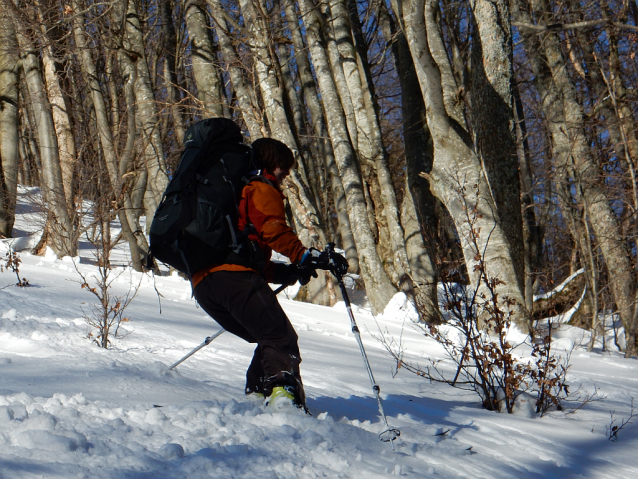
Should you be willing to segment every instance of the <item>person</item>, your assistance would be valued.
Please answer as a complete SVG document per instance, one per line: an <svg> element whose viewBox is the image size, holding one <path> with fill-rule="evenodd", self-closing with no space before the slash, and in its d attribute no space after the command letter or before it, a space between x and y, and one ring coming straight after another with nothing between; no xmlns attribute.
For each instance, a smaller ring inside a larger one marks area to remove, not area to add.
<svg viewBox="0 0 638 479"><path fill-rule="evenodd" d="M304 390L299 368L301 360L298 344L298 336L268 283L293 284L298 280L304 285L316 274L315 268L326 268L327 259L324 254L313 248L306 248L286 222L284 200L280 187L295 163L293 152L284 143L268 138L253 141L252 150L258 164L264 166L243 189L239 207L238 229L249 239L243 251L232 257L224 264L217 264L196 273L192 277L194 296L204 311L229 332L251 343L258 343L246 374L245 394L266 398L266 404L278 407L287 402L307 412ZM273 250L289 258L291 265L269 261ZM345 258L341 257L338 261L347 265Z"/></svg>

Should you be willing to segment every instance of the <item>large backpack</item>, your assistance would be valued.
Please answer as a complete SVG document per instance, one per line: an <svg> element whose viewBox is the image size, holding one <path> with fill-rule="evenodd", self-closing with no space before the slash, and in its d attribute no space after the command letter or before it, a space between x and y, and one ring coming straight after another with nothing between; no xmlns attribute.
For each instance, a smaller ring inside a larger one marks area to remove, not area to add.
<svg viewBox="0 0 638 479"><path fill-rule="evenodd" d="M212 265L230 262L255 267L255 247L247 238L247 234L240 234L237 229L238 207L242 189L250 179L249 172L259 169L250 148L242 143L243 139L240 129L234 122L225 118L212 118L197 122L188 129L185 135L185 149L180 162L166 190L153 218L149 232L150 252L152 256L189 276Z"/></svg>

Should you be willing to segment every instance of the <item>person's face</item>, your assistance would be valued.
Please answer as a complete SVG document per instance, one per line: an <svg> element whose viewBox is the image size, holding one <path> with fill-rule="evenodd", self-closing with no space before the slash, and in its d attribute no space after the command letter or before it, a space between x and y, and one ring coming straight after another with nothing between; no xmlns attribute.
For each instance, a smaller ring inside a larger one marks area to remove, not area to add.
<svg viewBox="0 0 638 479"><path fill-rule="evenodd" d="M285 178L289 175L290 171L290 169L289 168L285 169L279 168L281 167L276 167L273 173L273 175L276 179L278 185L281 185Z"/></svg>

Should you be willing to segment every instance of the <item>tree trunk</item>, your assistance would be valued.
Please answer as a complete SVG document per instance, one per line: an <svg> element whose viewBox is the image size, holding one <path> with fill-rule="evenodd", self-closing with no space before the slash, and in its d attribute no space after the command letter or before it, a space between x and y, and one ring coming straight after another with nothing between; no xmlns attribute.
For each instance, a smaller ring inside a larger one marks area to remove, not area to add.
<svg viewBox="0 0 638 479"><path fill-rule="evenodd" d="M523 233L519 171L514 132L514 123L512 85L512 45L509 8L507 0L470 0L479 35L473 37L470 99L473 131L476 148L481 160L490 189L490 193L494 200L502 228L508 242L519 289L525 292L525 252Z"/></svg>
<svg viewBox="0 0 638 479"><path fill-rule="evenodd" d="M181 104L181 97L176 70L177 54L177 36L174 25L172 16L173 4L171 0L157 2L162 20L162 29L165 37L164 42L164 81L167 91L167 99L170 108L173 121L174 133L178 145L183 146L183 140L186 128L184 122L183 114Z"/></svg>
<svg viewBox="0 0 638 479"><path fill-rule="evenodd" d="M236 94L239 113L243 119L249 132L252 141L257 139L263 137L261 116L261 112L254 94L247 84L242 71L242 64L232 44L232 38L229 33L226 21L223 16L223 8L219 0L208 0L216 26L214 31L216 31L221 52L227 67L232 86Z"/></svg>
<svg viewBox="0 0 638 479"><path fill-rule="evenodd" d="M128 220L126 206L127 200L123 196L128 196L128 192L123 192L123 185L115 150L111 126L109 122L107 107L99 81L97 71L92 57L89 43L84 27L83 17L77 14L74 18L74 38L78 51L82 70L86 76L86 81L90 90L93 109L95 113L97 130L104 159L113 192L117 210L117 214L121 224L123 234L129 245L133 268L137 271L142 271L142 252ZM77 1L73 0L73 9L77 12L81 11Z"/></svg>
<svg viewBox="0 0 638 479"><path fill-rule="evenodd" d="M489 298L486 282L500 280L493 289L501 300L510 299L513 319L522 330L529 331L529 320L523 292L518 285L518 279L511 250L478 157L474 151L468 134L446 111L440 70L430 52L428 38L435 32L425 30L425 0L406 1L396 0L392 3L398 16L403 19L406 37L410 46L426 107L428 126L432 135L434 150L434 161L432 171L428 177L433 192L444 204L454 221L459 235L472 286L479 296L484 295Z"/></svg>
<svg viewBox="0 0 638 479"><path fill-rule="evenodd" d="M422 172L431 173L433 159L433 145L426 122L426 113L415 68L405 36L402 31L396 32L390 17L383 8L380 13L385 37L395 39L392 45L394 59L401 88L402 108L402 122L405 150L406 172L406 185L401 212L401 222L404 228L406 248L415 290L415 302L422 320L430 322L439 322L440 316L437 295L437 276L434 261L430 253L436 250L434 246L437 234L437 222L435 210L435 199L430 191L428 181L418 174Z"/></svg>
<svg viewBox="0 0 638 479"><path fill-rule="evenodd" d="M191 47L191 57L193 72L197 86L198 99L200 100L203 117L223 117L223 111L221 87L218 76L216 55L214 50L207 19L204 0L187 0L185 7L185 16Z"/></svg>
<svg viewBox="0 0 638 479"><path fill-rule="evenodd" d="M342 14L347 15L345 24L350 25L353 35L354 42L353 47L356 61L358 84L363 100L365 122L361 130L368 140L378 183L380 196L387 224L391 259L397 277L396 287L410 295L414 290L413 277L414 273L411 269L406 248L404 228L401 221L398 202L388 163L388 159L383 141L378 113L379 108L376 103L373 83L367 57L367 46L362 32L356 4L350 0L332 0L336 3L343 1L345 10ZM409 207L414 203L407 202L404 206Z"/></svg>
<svg viewBox="0 0 638 479"><path fill-rule="evenodd" d="M339 227L339 232L341 239L341 246L345 252L345 256L349 263L349 271L353 273L359 273L359 262L355 243L347 211L345 193L334 157L334 153L327 137L326 123L322 106L319 99L307 54L307 49L299 28L291 26L297 24L299 15L292 0L284 0L285 10L288 23L291 27L291 35L295 51L295 56L302 93L309 111L320 158L323 158L330 183Z"/></svg>
<svg viewBox="0 0 638 479"><path fill-rule="evenodd" d="M18 41L23 54L22 63L37 130L38 144L41 161L41 181L43 195L49 215L52 220L47 222L50 234L50 245L58 257L68 256L75 256L77 245L73 240L75 235L73 225L68 209L64 191L57 139L54 122L49 101L45 91L41 68L34 47L25 34L20 31L17 35Z"/></svg>
<svg viewBox="0 0 638 479"><path fill-rule="evenodd" d="M299 4L306 28L307 39L324 106L326 122L346 196L348 214L353 231L360 262L361 271L370 303L375 314L381 313L396 291L385 272L377 254L374 238L368 221L363 184L349 137L345 114L340 103L325 47L321 42L321 28L312 4L309 0L302 0Z"/></svg>
<svg viewBox="0 0 638 479"><path fill-rule="evenodd" d="M317 19L318 25L321 25L321 29L317 32L322 38L331 69L334 82L344 113L351 144L356 154L358 150L358 133L355 113L353 103L347 85L347 81L344 70L342 65L342 61L333 26L331 22L332 14L329 8L328 2L322 2L316 7L312 1L306 6L301 6L301 0L299 3L302 11L307 8L312 10ZM305 4L307 0L302 0Z"/></svg>
<svg viewBox="0 0 638 479"><path fill-rule="evenodd" d="M524 220L523 225L523 234L525 246L525 294L527 310L532 314L534 306L533 298L537 288L537 280L542 262L542 230L537 222L533 199L533 185L532 170L530 162L530 150L527 138L528 135L523 107L517 84L514 88L515 105L516 145L521 183L521 196Z"/></svg>
<svg viewBox="0 0 638 479"><path fill-rule="evenodd" d="M58 142L60 164L62 172L62 180L66 202L70 211L74 208L73 193L73 183L74 173L77 157L73 128L71 123L69 103L65 97L62 86L57 65L58 61L55 53L56 42L61 41L61 39L49 34L48 30L57 31L51 28L51 23L55 20L59 21L59 17L48 14L42 14L42 6L38 11L42 22L41 30L45 45L42 49L42 58L45 82Z"/></svg>
<svg viewBox="0 0 638 479"><path fill-rule="evenodd" d="M8 238L12 236L12 231L15 218L19 159L18 116L18 47L14 25L4 7L0 6L0 157L1 161L0 166L0 214L0 237Z"/></svg>
<svg viewBox="0 0 638 479"><path fill-rule="evenodd" d="M159 126L159 119L147 61L145 53L144 35L134 1L129 1L127 11L120 13L125 14L126 38L124 44L124 50L120 50L119 55L120 61L130 65L123 65L122 71L130 71L134 68L135 76L135 92L137 119L141 127L140 131L146 168L148 172L148 180L147 187L150 193L145 198L146 218L151 219L168 184L168 177ZM121 20L122 16L114 15ZM146 227L150 226L149 220Z"/></svg>
<svg viewBox="0 0 638 479"><path fill-rule="evenodd" d="M533 59L538 88L543 100L543 108L547 124L552 136L556 169L570 175L575 184L576 190L588 210L593 232L597 239L608 270L611 290L628 339L625 354L629 357L636 354L636 335L638 328L638 319L636 315L636 280L627 243L622 236L616 215L612 208L601 179L600 170L594 159L584 132L583 111L577 100L575 89L566 68L566 64L561 51L558 36L554 33L548 33L543 36L542 51L537 52L534 43L527 37L531 57L541 54L541 58ZM535 5L536 11L547 11L547 6L543 1ZM519 9L518 13L530 24L532 20L525 11Z"/></svg>
<svg viewBox="0 0 638 479"><path fill-rule="evenodd" d="M266 26L262 13L252 0L239 0L246 27L251 35L251 50L253 54L254 67L259 85L270 130L272 137L277 139L288 145L291 149L299 151L299 147L290 127L289 121L285 111L283 86L279 82L275 56L270 48L274 42Z"/></svg>

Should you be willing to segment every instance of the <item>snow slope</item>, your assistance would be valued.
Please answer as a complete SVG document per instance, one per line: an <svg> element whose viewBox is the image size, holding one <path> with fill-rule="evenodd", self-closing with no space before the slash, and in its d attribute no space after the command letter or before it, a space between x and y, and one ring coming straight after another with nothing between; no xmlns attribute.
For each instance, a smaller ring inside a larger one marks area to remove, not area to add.
<svg viewBox="0 0 638 479"><path fill-rule="evenodd" d="M140 292L127 311L126 336L114 340L111 350L101 350L88 340L83 310L88 313L94 298L81 287L71 258L36 257L22 251L20 273L32 283L27 289L13 286L15 275L7 271L0 275L0 309L0 479L53 478L383 478L391 476L457 478L638 478L638 420L624 427L615 443L607 439L606 429L613 419L629 418L631 400L638 396L638 363L615 352L589 352L577 345L573 352L569 379L573 386L605 397L574 412L569 408L543 417L497 414L480 409L476 395L439 384L431 384L402 370L393 378L393 362L373 335L381 329L402 337L407 357L415 361L442 355L440 349L409 326L411 314L399 295L382 316L375 318L362 307L354 311L382 397L390 425L402 430L395 451L376 437L384 428L343 303L331 308L290 301L283 292L280 299L298 333L303 358L302 371L312 418L293 411L271 413L259 402L243 397L244 375L253 347L226 333L171 372L168 367L220 328L191 300L189 284L178 277L144 277L121 267L113 288L122 295L141 280ZM571 346L583 332L565 328L556 337L556 348ZM86 273L93 271L89 248L84 248L76 266Z"/></svg>

